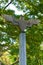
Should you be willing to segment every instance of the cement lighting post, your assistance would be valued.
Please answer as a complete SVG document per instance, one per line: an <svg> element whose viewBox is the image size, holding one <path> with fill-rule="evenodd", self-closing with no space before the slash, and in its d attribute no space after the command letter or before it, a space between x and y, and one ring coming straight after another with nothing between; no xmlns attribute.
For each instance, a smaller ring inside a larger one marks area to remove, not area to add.
<svg viewBox="0 0 43 65"><path fill-rule="evenodd" d="M24 31L26 27L30 27L34 24L38 24L40 21L37 19L24 20L23 16L22 18L21 16L19 20L15 20L13 16L4 14L3 16L6 20L11 22L15 25L18 25L20 27L21 31L21 32L19 36L20 45L19 50L19 65L27 65L26 60L26 35Z"/></svg>

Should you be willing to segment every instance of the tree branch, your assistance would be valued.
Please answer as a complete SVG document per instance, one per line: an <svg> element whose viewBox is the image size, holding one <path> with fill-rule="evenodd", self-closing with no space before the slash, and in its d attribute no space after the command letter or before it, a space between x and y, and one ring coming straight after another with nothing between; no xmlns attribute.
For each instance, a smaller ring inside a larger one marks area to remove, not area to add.
<svg viewBox="0 0 43 65"><path fill-rule="evenodd" d="M4 8L4 10L14 1L11 0Z"/></svg>

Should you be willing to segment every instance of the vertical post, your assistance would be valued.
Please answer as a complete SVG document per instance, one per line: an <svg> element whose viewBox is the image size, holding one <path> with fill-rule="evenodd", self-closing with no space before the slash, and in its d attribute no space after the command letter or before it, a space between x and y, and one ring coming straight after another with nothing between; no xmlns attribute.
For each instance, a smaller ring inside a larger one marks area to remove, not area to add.
<svg viewBox="0 0 43 65"><path fill-rule="evenodd" d="M21 33L19 37L20 44L19 53L19 65L26 65L26 34L25 33Z"/></svg>
<svg viewBox="0 0 43 65"><path fill-rule="evenodd" d="M0 60L0 65L1 65L1 61Z"/></svg>

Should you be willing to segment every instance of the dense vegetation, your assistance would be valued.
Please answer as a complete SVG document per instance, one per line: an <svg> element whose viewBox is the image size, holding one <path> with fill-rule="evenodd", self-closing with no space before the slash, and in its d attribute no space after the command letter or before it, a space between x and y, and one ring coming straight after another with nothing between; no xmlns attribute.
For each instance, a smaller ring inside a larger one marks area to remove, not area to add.
<svg viewBox="0 0 43 65"><path fill-rule="evenodd" d="M21 31L19 27L17 26L15 26L11 23L5 20L2 16L2 14L6 14L15 16L17 18L21 16L22 15L16 15L13 10L7 9L7 8L11 3L15 6L17 6L15 7L19 10L22 10L25 14L23 16L26 20L29 19L33 18L34 20L35 18L40 20L40 23L36 25L31 26L33 27L28 28L27 27L25 32L26 34L26 42L27 46L26 44L27 52L27 65L43 65L43 0L10 0L12 1L9 0L0 0L0 62L1 62L6 65L10 65L14 63L14 65L16 64L16 65L19 63L15 61L18 60L19 52L19 35ZM6 6L6 5L8 2L9 1L11 2Z"/></svg>

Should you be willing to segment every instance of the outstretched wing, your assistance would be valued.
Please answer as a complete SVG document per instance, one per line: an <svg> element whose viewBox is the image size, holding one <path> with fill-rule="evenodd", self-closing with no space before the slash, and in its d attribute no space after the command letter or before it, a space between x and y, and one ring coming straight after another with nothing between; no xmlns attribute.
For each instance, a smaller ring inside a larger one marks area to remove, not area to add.
<svg viewBox="0 0 43 65"><path fill-rule="evenodd" d="M2 17L6 19L5 20L12 22L14 25L18 25L18 23L19 22L15 21L14 16L3 14Z"/></svg>
<svg viewBox="0 0 43 65"><path fill-rule="evenodd" d="M27 22L27 26L30 27L35 24L37 24L41 21L38 19L31 19Z"/></svg>

